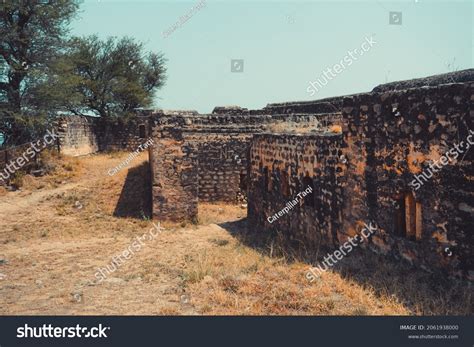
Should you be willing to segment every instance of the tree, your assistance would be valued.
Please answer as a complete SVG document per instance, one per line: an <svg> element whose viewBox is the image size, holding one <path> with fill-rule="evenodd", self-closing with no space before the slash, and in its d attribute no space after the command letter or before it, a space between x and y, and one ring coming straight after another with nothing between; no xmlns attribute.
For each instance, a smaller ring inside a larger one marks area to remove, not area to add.
<svg viewBox="0 0 474 347"><path fill-rule="evenodd" d="M165 59L162 54L144 52L143 44L127 37L119 39L112 37L101 41L96 35L82 38L74 38L69 42L68 49L65 55L57 61L51 79L49 91L50 95L44 95L42 99L53 102L57 95L59 104L64 98L62 94L68 94L67 110L74 113L79 114L92 111L105 119L130 113L135 109L152 105L156 90L163 86L166 78Z"/></svg>
<svg viewBox="0 0 474 347"><path fill-rule="evenodd" d="M48 66L60 53L63 47L64 37L67 33L67 26L78 8L78 1L72 0L12 1L0 2L0 72L0 104L6 104L9 110L17 113L28 108L30 100L34 99L32 92L38 84L44 83L48 70Z"/></svg>

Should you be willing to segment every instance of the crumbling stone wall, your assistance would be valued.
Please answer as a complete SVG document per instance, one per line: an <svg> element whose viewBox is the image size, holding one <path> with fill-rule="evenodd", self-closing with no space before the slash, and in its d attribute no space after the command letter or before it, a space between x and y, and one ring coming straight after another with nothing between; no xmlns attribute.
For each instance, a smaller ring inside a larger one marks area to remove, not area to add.
<svg viewBox="0 0 474 347"><path fill-rule="evenodd" d="M85 155L97 152L99 149L98 142L97 127L98 119L93 117L73 116L69 116L58 119L57 129L59 137L60 147L61 153L71 156L76 156Z"/></svg>
<svg viewBox="0 0 474 347"><path fill-rule="evenodd" d="M145 143L150 136L148 116L139 114L135 117L126 119L119 118L115 120L110 120L104 125L99 125L98 134L99 151L135 151L141 144Z"/></svg>
<svg viewBox="0 0 474 347"><path fill-rule="evenodd" d="M248 216L249 223L252 227L257 226L259 231L274 232L280 232L285 238L299 247L303 246L309 249L317 249L320 245L333 246L337 245L337 232L340 228L342 200L339 182L341 173L340 163L342 135L328 132L322 132L318 134L267 134L255 135L252 142L250 153L250 172ZM300 193L308 189L311 193L305 196ZM289 211L282 211L286 206L292 207Z"/></svg>
<svg viewBox="0 0 474 347"><path fill-rule="evenodd" d="M152 204L153 216L160 220L185 221L192 221L196 219L198 210L198 194L197 153L192 143L184 139L181 129L169 127L155 127L153 130L154 146L149 147L150 160L151 166L153 203Z"/></svg>
<svg viewBox="0 0 474 347"><path fill-rule="evenodd" d="M142 144L146 141L150 134L148 119L146 115L137 114L137 116L129 119L117 119L104 122L98 117L78 116L69 116L58 118L57 127L60 137L60 145L61 153L72 156L78 156L90 154L103 151L134 151Z"/></svg>
<svg viewBox="0 0 474 347"><path fill-rule="evenodd" d="M277 131L301 130L308 132L315 129L316 124L314 120L318 119L322 127L330 127L341 122L338 114L313 115L303 114L279 115L266 114L268 115L252 114L248 110L233 108L227 114L223 108L216 108L215 113L206 115L201 115L196 112L177 111L173 112L158 111L153 114L152 119L153 138L158 142L167 134L178 128L184 144L196 150L196 158L195 163L198 175L195 183L199 201L216 201L233 202L237 201L240 195L246 195L248 181L247 174L249 149L252 135L270 130ZM162 211L155 211L153 216L168 219L175 219L171 205L165 209L170 212L169 218L165 218ZM157 186L153 199L163 201L163 194L170 194ZM157 173L164 169L160 167L159 160L151 159L150 162L153 168ZM164 147L155 147L153 158L159 158ZM154 210L160 206L154 203ZM152 179L155 183L156 176Z"/></svg>
<svg viewBox="0 0 474 347"><path fill-rule="evenodd" d="M439 267L453 274L474 279L473 248L474 244L473 163L473 152L466 150L457 160L449 161L431 178L418 187L416 176L427 170L431 164L461 141L466 145L470 130L474 130L472 105L474 98L472 82L353 96L344 99L343 115L344 153L348 161L343 192L343 225L339 237L341 241L354 234L364 221L373 220L379 225L379 229L367 246L377 252L398 257L431 271Z"/></svg>
<svg viewBox="0 0 474 347"><path fill-rule="evenodd" d="M249 140L249 136L238 134L212 134L207 137L205 142L198 143L198 170L199 176L198 180L199 194L200 201L213 201L236 202L239 198L239 193L246 193L241 190L247 183L247 152Z"/></svg>
<svg viewBox="0 0 474 347"><path fill-rule="evenodd" d="M352 95L342 98L342 134L340 142L333 138L334 144L320 143L312 159L307 150L315 146L313 136L301 136L298 141L284 135L256 135L252 146L250 171L249 208L249 221L270 232L279 229L310 246L319 238L327 244L340 244L359 233L364 223L374 222L379 228L374 236L360 246L395 258L402 259L429 271L442 271L474 281L473 196L473 152L467 150L455 160L448 161L433 177L418 187L416 177L462 140L467 147L467 139L473 129L474 112L472 108L474 97L473 82L467 82L422 88ZM271 224L267 220L268 214L284 206L285 197L280 194L281 187L265 192L263 169L269 174L270 179L281 185L279 173L282 167L289 172L291 192L302 183L301 173L296 173L305 155L314 162L308 166L308 175L315 186L322 185L324 190L316 192L318 199L333 199L331 204L318 202L309 210L301 204L286 216ZM299 142L300 150L293 149ZM324 158L319 158L319 153L325 153ZM316 169L325 171L314 173Z"/></svg>

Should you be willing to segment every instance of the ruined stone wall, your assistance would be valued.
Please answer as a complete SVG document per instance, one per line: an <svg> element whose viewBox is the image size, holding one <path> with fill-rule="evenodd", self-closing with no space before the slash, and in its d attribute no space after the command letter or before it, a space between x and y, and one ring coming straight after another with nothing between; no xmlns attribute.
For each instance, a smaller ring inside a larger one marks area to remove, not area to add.
<svg viewBox="0 0 474 347"><path fill-rule="evenodd" d="M143 116L139 116L129 119L122 119L120 118L114 121L109 121L106 125L99 128L99 135L98 139L100 151L134 151L142 144L146 142L150 135L148 118Z"/></svg>
<svg viewBox="0 0 474 347"><path fill-rule="evenodd" d="M343 153L348 160L343 188L343 227L339 236L341 241L357 232L363 222L374 221L379 225L379 230L366 246L380 253L394 255L429 270L441 268L451 273L473 279L474 213L473 197L474 193L473 180L474 175L473 152L466 149L456 159L452 156L430 179L415 177L428 169L430 164L438 160L445 152L455 150L455 146L463 140L466 147L469 130L474 130L472 108L474 97L473 84L465 83L353 96L344 99L343 116L345 123L343 128L344 138Z"/></svg>
<svg viewBox="0 0 474 347"><path fill-rule="evenodd" d="M198 179L196 150L193 145L184 139L181 129L175 128L162 128L154 127L153 132L154 146L149 147L152 181L152 205L153 217L161 220L184 221L193 221L197 218L198 198L198 188L197 181Z"/></svg>
<svg viewBox="0 0 474 347"><path fill-rule="evenodd" d="M94 117L72 116L59 118L57 128L60 143L61 153L71 156L76 156L85 155L97 152L99 150L97 134L98 128L98 119Z"/></svg>
<svg viewBox="0 0 474 347"><path fill-rule="evenodd" d="M474 128L473 121L474 85L470 82L431 87L354 95L343 98L342 113L342 139L333 143L316 143L312 136L295 139L291 137L257 135L252 146L249 199L249 220L268 231L278 229L304 241L308 247L314 239L320 237L328 243L341 244L360 232L365 223L373 222L379 227L374 236L359 246L403 260L429 271L441 271L474 280L474 219L473 152L468 150L468 140L474 143ZM284 207L285 196L281 194L281 168L288 170L291 195L301 183L301 157L307 156L310 163L307 168L311 183L324 185L316 194L321 199L333 198L331 204L318 202L311 208L300 206L270 225L266 219L270 213ZM417 177L449 150L451 160L446 158L431 179ZM464 152L456 157L452 151L464 140ZM277 187L265 188L271 180L277 182ZM265 184L266 172L269 176ZM314 149L313 159L310 154Z"/></svg>
<svg viewBox="0 0 474 347"><path fill-rule="evenodd" d="M321 245L334 246L337 242L337 232L340 228L342 199L339 185L340 175L342 171L340 167L341 146L342 138L340 134L322 133L305 135L273 134L254 135L250 152L250 163L248 219L250 225L258 227L258 231L273 232L279 232L298 247L304 247L310 249L316 249ZM300 193L309 189L310 193L305 196ZM287 206L291 210L281 211Z"/></svg>
<svg viewBox="0 0 474 347"><path fill-rule="evenodd" d="M337 114L315 115L302 114L280 115L252 115L245 111L240 113L233 110L228 113L220 112L207 115L200 115L194 112L177 111L173 113L157 112L152 117L153 138L158 141L162 138L161 134L170 132L174 129L179 129L184 143L196 149L196 167L198 174L196 182L199 201L215 201L236 202L239 195L246 195L248 158L251 139L253 135L271 130L277 132L292 130L310 132L317 125L324 127L330 127L340 123L342 118ZM161 170L157 160L151 159L151 165L157 173ZM154 195L158 197L161 193L155 191ZM160 155L158 150L155 157ZM314 122L319 119L318 123Z"/></svg>
<svg viewBox="0 0 474 347"><path fill-rule="evenodd" d="M231 134L211 134L204 139L195 139L198 144L198 170L199 176L198 181L200 201L216 201L235 202L239 200L239 195L242 189L247 183L247 152L250 136L235 133Z"/></svg>
<svg viewBox="0 0 474 347"><path fill-rule="evenodd" d="M102 151L135 151L139 145L145 143L149 135L148 118L141 116L135 117L127 120L121 119L110 121L105 124L97 117L77 116L68 116L59 118L57 127L60 137L60 143L61 153L72 156L78 156L90 154Z"/></svg>

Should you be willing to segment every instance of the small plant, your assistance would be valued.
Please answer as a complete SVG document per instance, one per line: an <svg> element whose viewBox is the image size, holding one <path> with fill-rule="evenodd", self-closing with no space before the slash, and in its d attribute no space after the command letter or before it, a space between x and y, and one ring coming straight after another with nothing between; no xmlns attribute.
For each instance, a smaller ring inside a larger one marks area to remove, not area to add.
<svg viewBox="0 0 474 347"><path fill-rule="evenodd" d="M229 242L229 241L225 239L213 238L214 239L210 239L209 241L217 245L218 246L224 246L230 243Z"/></svg>
<svg viewBox="0 0 474 347"><path fill-rule="evenodd" d="M211 275L212 269L212 265L206 253L198 256L198 259L194 260L191 264L190 270L185 273L185 281L189 283L197 283L203 280L207 276Z"/></svg>
<svg viewBox="0 0 474 347"><path fill-rule="evenodd" d="M16 171L12 176L10 180L10 185L16 189L18 189L22 187L23 185L24 173L20 171Z"/></svg>
<svg viewBox="0 0 474 347"><path fill-rule="evenodd" d="M141 209L140 213L142 220L146 221L150 221L151 220L149 216L145 213L143 209Z"/></svg>
<svg viewBox="0 0 474 347"><path fill-rule="evenodd" d="M237 293L240 285L240 281L230 276L226 276L219 281L219 283L222 287L224 291L230 292L233 293Z"/></svg>

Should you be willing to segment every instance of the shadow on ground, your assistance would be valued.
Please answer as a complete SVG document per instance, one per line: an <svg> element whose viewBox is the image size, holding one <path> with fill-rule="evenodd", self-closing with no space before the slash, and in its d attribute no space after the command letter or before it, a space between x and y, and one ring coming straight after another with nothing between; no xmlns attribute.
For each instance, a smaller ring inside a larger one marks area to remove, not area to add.
<svg viewBox="0 0 474 347"><path fill-rule="evenodd" d="M151 184L150 169L148 161L136 167L130 169L127 176L114 212L114 216L119 217L127 217L143 219L144 218L151 218Z"/></svg>
<svg viewBox="0 0 474 347"><path fill-rule="evenodd" d="M414 267L403 260L399 260L376 254L369 250L360 248L356 248L335 265L330 271L338 273L346 280L353 281L367 288L371 288L376 296L394 296L414 315L472 315L474 311L474 305L471 288L468 283L448 278L440 274L429 273ZM219 224L242 243L267 256L284 257L288 263L296 261L307 263L309 268L312 264L319 264L328 253L332 254L333 250L319 250L319 258L314 256L315 251L288 246L289 242L278 235L260 232L249 228L246 219L236 221ZM302 273L301 281L307 281Z"/></svg>

